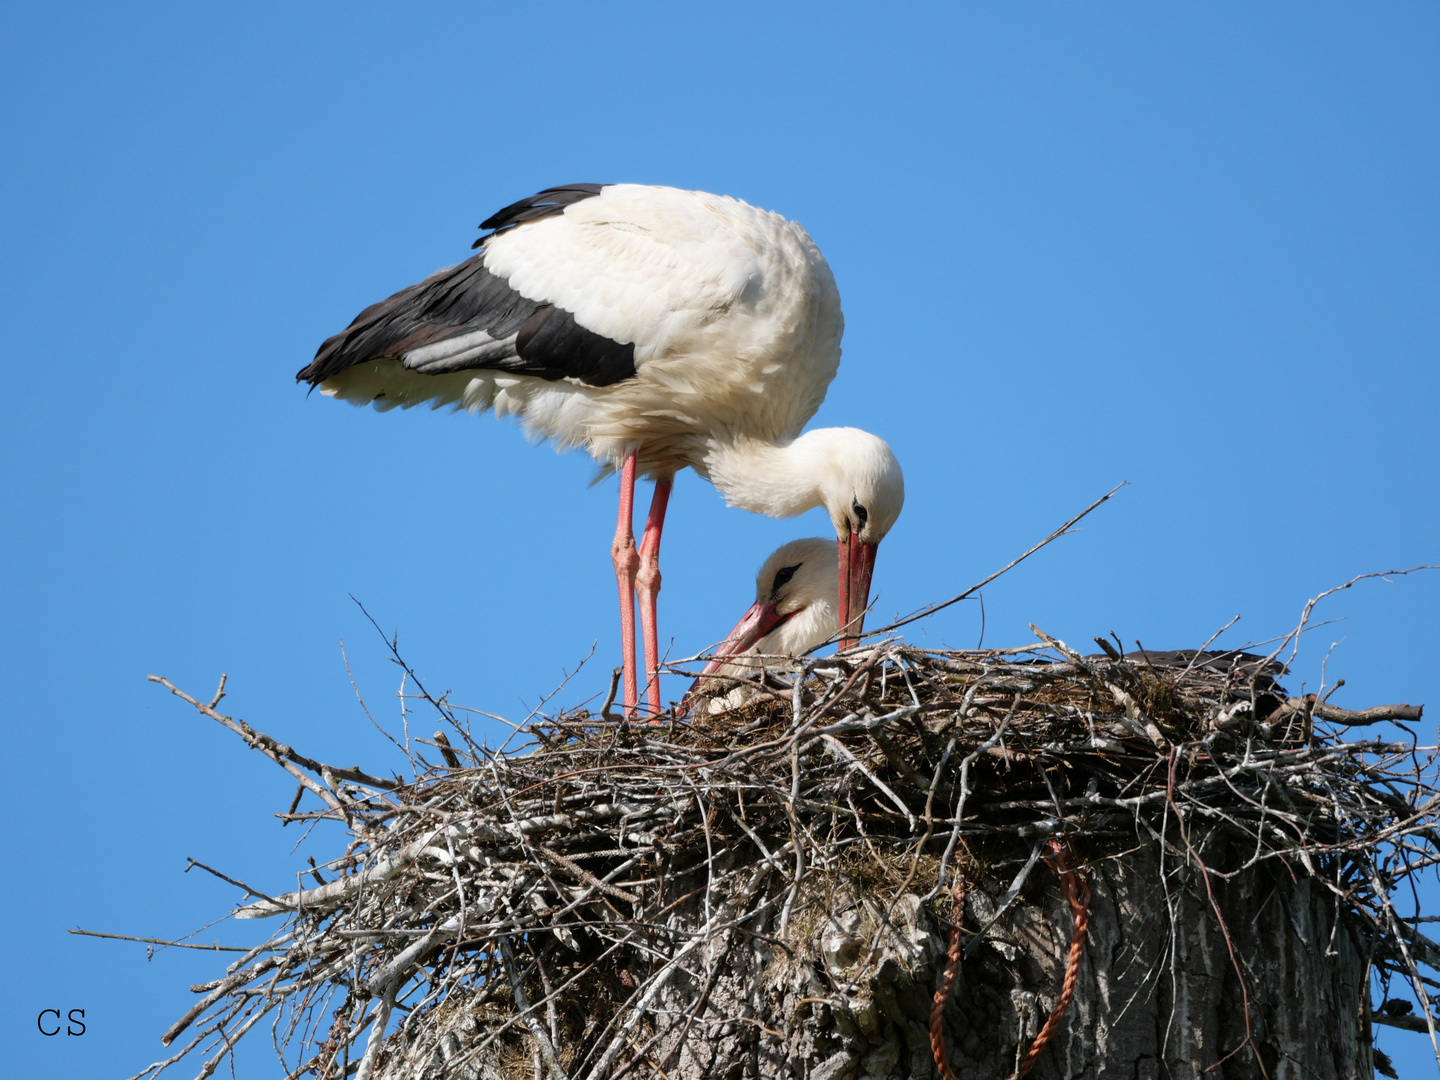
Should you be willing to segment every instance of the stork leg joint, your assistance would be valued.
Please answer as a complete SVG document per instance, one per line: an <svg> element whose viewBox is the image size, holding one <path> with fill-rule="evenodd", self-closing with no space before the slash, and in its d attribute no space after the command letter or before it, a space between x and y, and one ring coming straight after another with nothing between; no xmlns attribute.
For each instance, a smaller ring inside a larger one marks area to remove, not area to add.
<svg viewBox="0 0 1440 1080"><path fill-rule="evenodd" d="M618 585L632 589L639 581L639 575L642 565L633 536L622 539L617 538L612 545L612 558L615 567Z"/></svg>
<svg viewBox="0 0 1440 1080"><path fill-rule="evenodd" d="M637 590L643 594L658 595L661 589L662 578L658 563L658 558L648 551L635 556L638 568L635 574L635 583Z"/></svg>

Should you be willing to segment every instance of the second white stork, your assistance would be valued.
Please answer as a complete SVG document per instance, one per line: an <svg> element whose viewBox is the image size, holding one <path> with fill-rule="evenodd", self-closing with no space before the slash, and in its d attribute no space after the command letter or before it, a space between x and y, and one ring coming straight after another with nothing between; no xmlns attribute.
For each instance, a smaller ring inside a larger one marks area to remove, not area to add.
<svg viewBox="0 0 1440 1080"><path fill-rule="evenodd" d="M709 677L752 678L762 671L765 657L801 656L834 637L839 629L837 563L837 546L822 538L805 538L784 544L768 557L756 576L755 601L719 646L697 680L697 688Z"/></svg>
<svg viewBox="0 0 1440 1080"><path fill-rule="evenodd" d="M839 617L851 639L861 631L877 546L902 511L902 469L884 440L851 427L802 432L838 368L843 320L835 281L822 255L800 225L732 198L657 186L574 184L548 189L504 208L483 222L478 254L363 310L346 330L326 340L297 378L331 396L384 409L426 404L516 415L529 433L564 448L580 447L621 477L619 516L612 551L620 597L627 711L639 703L634 640L635 592L639 593L651 712L659 713L657 604L660 541L673 475L687 466L712 482L730 505L784 518L824 505L838 540ZM654 496L638 552L631 523L636 474L654 478Z"/></svg>

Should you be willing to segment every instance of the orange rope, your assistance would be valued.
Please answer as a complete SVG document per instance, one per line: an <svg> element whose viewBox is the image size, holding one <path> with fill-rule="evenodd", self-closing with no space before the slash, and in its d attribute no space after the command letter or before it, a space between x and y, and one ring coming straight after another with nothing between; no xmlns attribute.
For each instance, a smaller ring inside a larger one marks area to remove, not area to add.
<svg viewBox="0 0 1440 1080"><path fill-rule="evenodd" d="M1052 838L1045 860L1060 880L1063 895L1070 905L1073 919L1072 939L1059 998L1046 1023L1038 1034L1017 1072L1006 1080L1018 1080L1026 1075L1057 1029L1074 995L1088 929L1088 907L1092 895L1083 872L1068 865L1065 845ZM953 923L946 963L933 1003L930 1024L930 1037L934 1058L942 1080L957 1080L944 1047L943 1017L959 968L962 955L961 927L963 920L966 891L963 863L958 852L955 865L956 881L954 896Z"/></svg>
<svg viewBox="0 0 1440 1080"><path fill-rule="evenodd" d="M1070 905L1073 918L1072 940L1060 996L1046 1023L1037 1036L1018 1070L1007 1080L1018 1080L1026 1075L1056 1030L1074 995L1088 927L1088 909L1091 893L1082 871L1070 869L1066 859L1066 850L1059 840L1052 839L1049 843L1050 852L1044 857L1047 863L1060 879L1063 895Z"/></svg>
<svg viewBox="0 0 1440 1080"><path fill-rule="evenodd" d="M965 908L966 888L962 857L963 846L956 852L954 903L952 917L953 923L948 952L948 959L938 988L934 996L930 1024L930 1035L933 1055L942 1080L959 1080L951 1067L944 1045L943 1026L944 1012L951 994L962 956L961 930Z"/></svg>

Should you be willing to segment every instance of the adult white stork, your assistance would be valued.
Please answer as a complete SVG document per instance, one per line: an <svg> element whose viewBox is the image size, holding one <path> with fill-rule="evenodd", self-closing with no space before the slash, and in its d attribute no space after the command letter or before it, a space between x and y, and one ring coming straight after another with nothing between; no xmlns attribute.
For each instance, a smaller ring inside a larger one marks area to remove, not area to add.
<svg viewBox="0 0 1440 1080"><path fill-rule="evenodd" d="M692 695L709 678L752 678L761 672L765 657L801 656L835 636L839 627L837 546L822 538L808 538L787 542L768 557L756 576L755 601L715 651L691 691Z"/></svg>
<svg viewBox="0 0 1440 1080"><path fill-rule="evenodd" d="M546 189L484 220L478 254L366 309L342 332L326 340L297 378L329 395L383 409L424 403L516 415L529 433L563 448L580 447L621 477L619 516L612 552L619 587L627 711L638 702L634 638L634 593L640 596L651 712L659 712L657 611L660 539L673 475L688 465L715 484L730 505L785 518L823 504L833 521L838 542L839 616L852 638L862 629L876 547L897 519L903 503L902 470L885 441L855 428L801 430L820 404L838 366L843 320L833 276L814 243L799 225L729 197L656 186L577 184ZM654 496L638 553L631 526L636 473L654 478Z"/></svg>

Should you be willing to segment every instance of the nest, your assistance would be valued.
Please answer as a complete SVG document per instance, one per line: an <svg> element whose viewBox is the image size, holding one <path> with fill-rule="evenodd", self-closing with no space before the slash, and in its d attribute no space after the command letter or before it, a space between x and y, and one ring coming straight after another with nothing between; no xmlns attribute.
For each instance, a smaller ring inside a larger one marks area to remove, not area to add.
<svg viewBox="0 0 1440 1080"><path fill-rule="evenodd" d="M835 657L777 665L740 705L693 722L628 720L611 710L559 712L521 726L512 745L493 750L472 737L463 712L421 691L449 732L405 745L414 779L386 778L312 761L216 708L166 685L296 775L300 786L286 822L340 821L349 841L333 861L301 871L304 887L276 896L252 890L237 918L280 917L282 928L196 991L200 999L163 1037L184 1046L136 1076L149 1077L198 1050L208 1076L256 1026L270 1029L287 1077L622 1077L641 1064L670 1069L688 1035L715 1024L713 992L727 962L716 942L740 939L766 963L749 976L773 984L802 971L814 1003L856 1009L868 976L922 915L952 932L946 994L961 944L955 887L966 875L1010 885L967 929L975 939L1002 931L1006 912L1048 859L1077 912L1071 964L1083 944L1083 868L1147 843L1211 881L1270 867L1318 883L1368 950L1367 983L1395 979L1417 991L1424 1015L1375 1018L1426 1031L1433 1023L1427 995L1440 950L1391 899L1406 877L1440 860L1434 751L1409 742L1343 741L1345 727L1420 716L1410 705L1351 712L1282 689L1280 664L1244 653L1189 652L1083 655L1045 634L1040 645L1009 651L930 651L889 640ZM753 1039L785 1041L759 1014ZM837 934L837 911L860 912Z"/></svg>

